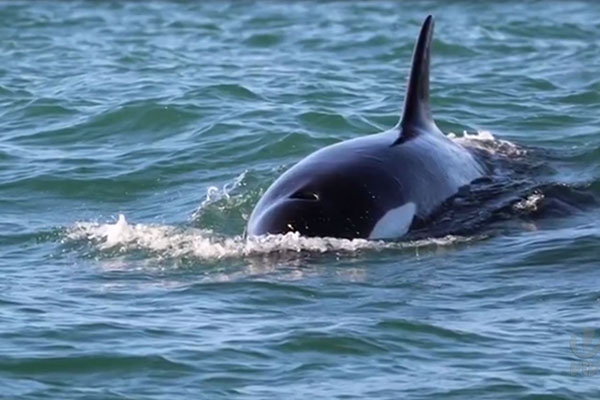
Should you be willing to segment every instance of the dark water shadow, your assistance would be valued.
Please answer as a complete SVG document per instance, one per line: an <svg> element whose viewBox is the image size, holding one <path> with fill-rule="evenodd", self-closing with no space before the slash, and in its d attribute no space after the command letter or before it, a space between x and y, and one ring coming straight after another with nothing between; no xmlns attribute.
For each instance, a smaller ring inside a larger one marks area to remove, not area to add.
<svg viewBox="0 0 600 400"><path fill-rule="evenodd" d="M472 141L468 144L484 163L488 171L487 175L462 188L459 193L449 199L428 219L415 221L408 236L402 239L411 240L449 235L461 235L465 236L480 235L497 235L522 227L522 223L528 223L555 218L563 218L587 212L600 206L600 179L573 181L572 176L577 176L578 163L568 154L561 154L540 148L522 147L500 140ZM571 173L564 173L566 167Z"/></svg>

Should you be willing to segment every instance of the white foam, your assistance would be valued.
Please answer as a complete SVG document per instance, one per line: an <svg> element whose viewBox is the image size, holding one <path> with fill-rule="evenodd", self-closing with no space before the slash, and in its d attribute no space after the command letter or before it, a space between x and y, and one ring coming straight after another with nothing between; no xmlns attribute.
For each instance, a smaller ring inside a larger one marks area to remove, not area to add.
<svg viewBox="0 0 600 400"><path fill-rule="evenodd" d="M533 212L537 211L541 203L545 197L543 193L539 192L535 192L530 195L526 198L513 205L513 209L517 211Z"/></svg>
<svg viewBox="0 0 600 400"><path fill-rule="evenodd" d="M361 239L311 238L301 236L296 232L291 232L284 235L272 235L244 238L240 236L230 237L221 237L208 230L192 228L184 228L166 225L129 224L123 215L119 215L118 220L111 224L88 222L79 222L66 231L64 242L84 241L101 251L117 251L125 253L129 251L144 250L160 257L169 258L190 257L202 259L240 258L277 253L304 252L324 253L329 252L344 252L353 253L365 250L376 250L414 248L430 246L450 246L454 244L471 241L476 238L454 236L406 242L390 242Z"/></svg>
<svg viewBox="0 0 600 400"><path fill-rule="evenodd" d="M467 131L463 131L463 135L459 136L452 132L449 133L448 136L450 138L457 141L461 140L478 141L482 141L487 142L496 140L492 133L488 131L482 130L484 131L478 131L474 133L468 133Z"/></svg>
<svg viewBox="0 0 600 400"><path fill-rule="evenodd" d="M469 133L464 130L462 136L459 136L451 132L446 136L454 141L464 146L478 149L486 151L492 154L500 153L508 156L519 157L525 156L528 152L526 150L507 140L499 139L495 138L491 132L483 130L475 133Z"/></svg>

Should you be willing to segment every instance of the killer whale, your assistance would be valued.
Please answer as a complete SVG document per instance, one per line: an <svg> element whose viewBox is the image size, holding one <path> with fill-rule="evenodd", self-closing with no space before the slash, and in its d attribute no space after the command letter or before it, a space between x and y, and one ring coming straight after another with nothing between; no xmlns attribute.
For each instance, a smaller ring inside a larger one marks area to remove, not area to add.
<svg viewBox="0 0 600 400"><path fill-rule="evenodd" d="M446 200L457 193L460 188L485 174L484 167L475 155L443 134L433 120L429 102L429 78L431 46L435 20L430 14L424 21L415 45L402 114L398 124L388 131L340 142L321 149L306 157L281 175L266 191L255 207L249 219L246 233L251 236L297 232L304 236L381 239L396 239L407 233L414 221L426 219Z"/></svg>

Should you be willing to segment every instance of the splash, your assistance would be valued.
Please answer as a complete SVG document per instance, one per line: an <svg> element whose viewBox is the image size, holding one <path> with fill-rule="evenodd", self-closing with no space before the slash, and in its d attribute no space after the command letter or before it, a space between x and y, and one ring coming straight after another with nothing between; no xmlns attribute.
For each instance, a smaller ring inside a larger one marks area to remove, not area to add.
<svg viewBox="0 0 600 400"><path fill-rule="evenodd" d="M366 250L375 250L415 248L435 246L448 246L476 239L471 237L449 236L405 242L372 241L364 239L314 238L304 237L293 231L283 235L270 235L246 238L240 236L228 237L221 237L208 230L163 225L129 224L124 215L120 215L114 224L105 224L89 222L80 222L66 231L65 242L86 242L99 250L124 253L131 251L142 250L166 258L190 257L207 260L248 257L281 253L299 253L303 252L318 253L336 252L355 253Z"/></svg>
<svg viewBox="0 0 600 400"><path fill-rule="evenodd" d="M193 220L198 219L206 208L211 205L219 202L222 200L229 201L231 198L231 194L234 190L243 185L243 183L248 171L245 170L231 182L225 183L221 189L216 186L210 186L207 190L206 197L192 214L190 219Z"/></svg>

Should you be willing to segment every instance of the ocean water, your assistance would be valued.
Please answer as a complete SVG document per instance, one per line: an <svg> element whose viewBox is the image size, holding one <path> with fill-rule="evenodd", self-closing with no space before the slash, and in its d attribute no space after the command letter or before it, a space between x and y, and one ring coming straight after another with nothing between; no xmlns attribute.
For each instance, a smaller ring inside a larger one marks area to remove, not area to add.
<svg viewBox="0 0 600 400"><path fill-rule="evenodd" d="M442 1L296 2L57 2L0 2L0 398L13 399L400 399L600 399L600 226L600 4L593 1L481 2ZM439 127L486 158L490 175L461 192L427 224L397 243L281 236L245 240L242 235L253 205L278 175L310 152L335 142L388 129L398 121L413 44L422 21L429 12L437 16L432 65L432 104Z"/></svg>

